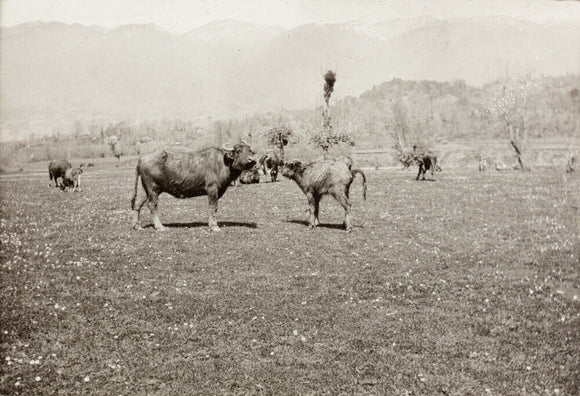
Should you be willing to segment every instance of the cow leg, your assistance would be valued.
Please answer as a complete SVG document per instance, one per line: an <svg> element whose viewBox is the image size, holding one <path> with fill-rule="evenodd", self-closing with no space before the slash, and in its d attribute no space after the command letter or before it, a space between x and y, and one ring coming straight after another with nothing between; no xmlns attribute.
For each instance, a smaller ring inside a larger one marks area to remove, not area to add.
<svg viewBox="0 0 580 396"><path fill-rule="evenodd" d="M350 212L351 208L351 204L347 193L339 194L341 193L337 193L333 194L333 196L344 209L345 211L345 219L344 223L346 231L350 232L351 230L352 232L351 217Z"/></svg>
<svg viewBox="0 0 580 396"><path fill-rule="evenodd" d="M218 194L217 186L212 186L207 188L208 196L208 223L210 230L215 232L220 231L219 227L216 220L216 215L218 207L218 201L219 197Z"/></svg>
<svg viewBox="0 0 580 396"><path fill-rule="evenodd" d="M78 191L80 192L82 191L81 186L81 177L79 174L77 183Z"/></svg>
<svg viewBox="0 0 580 396"><path fill-rule="evenodd" d="M316 211L317 203L317 199L312 193L308 193L307 196L310 211L309 222L309 228L313 228L316 227L317 223L317 209Z"/></svg>
<svg viewBox="0 0 580 396"><path fill-rule="evenodd" d="M316 196L315 198L315 202L314 215L315 226L317 226L320 224L319 219L319 213L320 201L321 197L320 196Z"/></svg>
<svg viewBox="0 0 580 396"><path fill-rule="evenodd" d="M422 165L419 165L419 170L417 175L416 180L419 180L420 177L422 172Z"/></svg>
<svg viewBox="0 0 580 396"><path fill-rule="evenodd" d="M140 212L142 207L145 203L148 198L145 194L145 196L140 197L140 199L135 202L132 207L133 213L132 228L134 229L138 229L142 228L137 224L139 224Z"/></svg>
<svg viewBox="0 0 580 396"><path fill-rule="evenodd" d="M159 192L152 188L147 194L148 198L148 206L152 215L154 227L157 231L161 231L165 230L165 228L160 221L158 215L158 200Z"/></svg>

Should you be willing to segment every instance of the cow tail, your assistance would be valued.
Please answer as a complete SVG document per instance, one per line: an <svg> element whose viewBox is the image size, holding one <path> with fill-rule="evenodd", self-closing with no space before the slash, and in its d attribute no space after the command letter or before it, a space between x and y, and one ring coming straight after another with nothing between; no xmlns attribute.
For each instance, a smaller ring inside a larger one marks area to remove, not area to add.
<svg viewBox="0 0 580 396"><path fill-rule="evenodd" d="M140 176L139 167L137 164L136 171L134 189L134 194L131 201L131 208L132 210L136 209L134 207L136 200L138 192L139 180Z"/></svg>
<svg viewBox="0 0 580 396"><path fill-rule="evenodd" d="M367 190L366 176L365 175L362 170L354 168L352 170L351 168L351 173L353 176L357 174L357 173L361 175L363 179L363 199L366 200Z"/></svg>

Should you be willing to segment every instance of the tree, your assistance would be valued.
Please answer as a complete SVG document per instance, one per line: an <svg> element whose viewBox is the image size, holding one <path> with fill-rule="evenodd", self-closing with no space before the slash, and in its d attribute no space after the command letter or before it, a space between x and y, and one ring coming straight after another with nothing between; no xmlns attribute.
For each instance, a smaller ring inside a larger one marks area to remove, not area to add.
<svg viewBox="0 0 580 396"><path fill-rule="evenodd" d="M268 146L275 147L278 151L282 160L285 160L285 153L284 148L289 143L296 140L293 128L286 113L273 114L269 113L267 117L262 119L261 122L265 128L265 132L263 135Z"/></svg>
<svg viewBox="0 0 580 396"><path fill-rule="evenodd" d="M114 157L116 157L120 162L120 158L123 154L121 150L119 149L118 144L119 140L115 137L114 139L112 138L110 139L108 143L110 147L112 153Z"/></svg>
<svg viewBox="0 0 580 396"><path fill-rule="evenodd" d="M527 150L527 144L529 132L528 120L532 95L535 93L537 84L534 80L527 79L511 80L492 88L491 95L490 104L485 114L495 123L495 127L499 130L500 134L505 136L509 139L509 143L514 151L521 170L530 170L529 164L526 158Z"/></svg>
<svg viewBox="0 0 580 396"><path fill-rule="evenodd" d="M416 151L417 143L411 135L411 128L409 127L408 112L406 107L401 97L397 97L391 104L392 118L392 124L393 128L391 134L395 141L393 147L396 152L396 158L404 167L408 167L416 161L418 153Z"/></svg>
<svg viewBox="0 0 580 396"><path fill-rule="evenodd" d="M324 158L326 158L331 147L341 144L348 144L353 146L355 143L354 137L348 128L333 128L329 107L329 101L334 90L334 85L336 81L336 73L329 69L324 76L325 83L324 85L323 92L325 104L322 110L323 123L321 129L316 129L314 134L312 137L312 142L324 152Z"/></svg>

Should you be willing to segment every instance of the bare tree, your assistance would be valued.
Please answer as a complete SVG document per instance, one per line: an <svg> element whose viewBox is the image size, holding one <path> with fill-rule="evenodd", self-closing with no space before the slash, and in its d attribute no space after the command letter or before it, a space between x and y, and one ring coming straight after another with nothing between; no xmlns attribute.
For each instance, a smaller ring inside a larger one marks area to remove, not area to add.
<svg viewBox="0 0 580 396"><path fill-rule="evenodd" d="M261 120L262 125L265 127L264 137L268 146L275 147L278 151L282 160L285 160L285 154L284 147L288 145L288 143L296 141L297 137L294 133L294 131L290 121L287 115L283 113L278 114L268 114L268 117Z"/></svg>
<svg viewBox="0 0 580 396"><path fill-rule="evenodd" d="M488 108L486 114L494 121L500 133L509 139L509 143L515 153L519 166L520 170L530 170L530 166L526 158L529 132L528 119L530 100L536 88L536 82L530 79L522 79L518 80L510 80L492 89L490 106Z"/></svg>

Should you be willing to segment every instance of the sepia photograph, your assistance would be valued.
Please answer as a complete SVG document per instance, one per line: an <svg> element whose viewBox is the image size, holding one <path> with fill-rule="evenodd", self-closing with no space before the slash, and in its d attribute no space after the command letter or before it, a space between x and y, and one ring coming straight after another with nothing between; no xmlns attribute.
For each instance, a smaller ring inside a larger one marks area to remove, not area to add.
<svg viewBox="0 0 580 396"><path fill-rule="evenodd" d="M0 395L579 395L580 389L580 0L0 0Z"/></svg>

